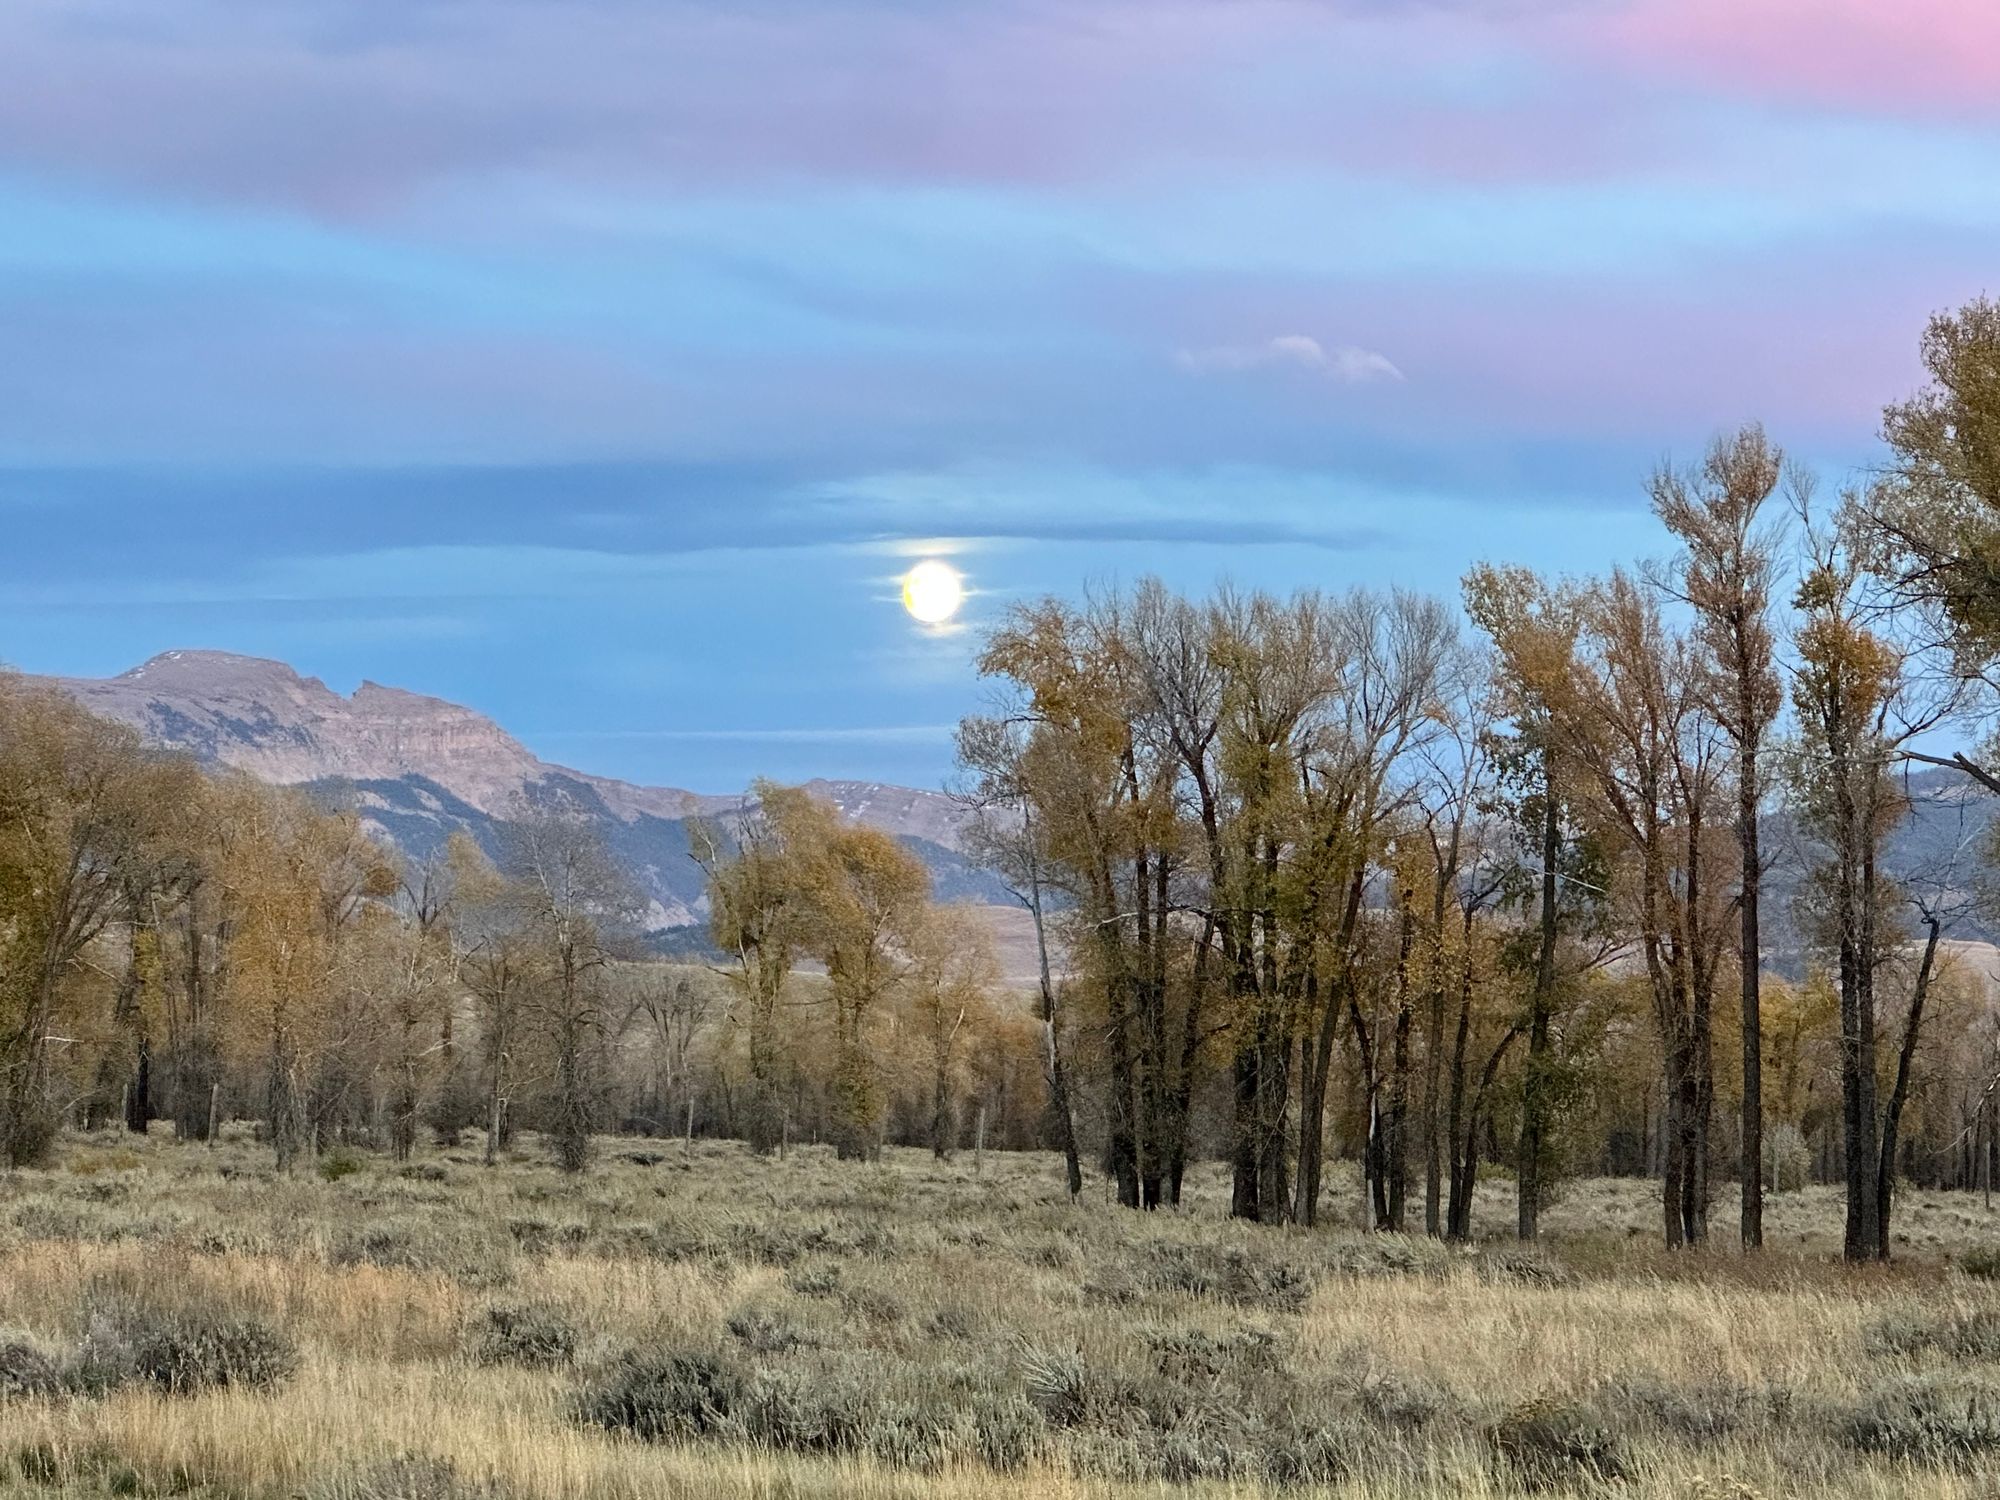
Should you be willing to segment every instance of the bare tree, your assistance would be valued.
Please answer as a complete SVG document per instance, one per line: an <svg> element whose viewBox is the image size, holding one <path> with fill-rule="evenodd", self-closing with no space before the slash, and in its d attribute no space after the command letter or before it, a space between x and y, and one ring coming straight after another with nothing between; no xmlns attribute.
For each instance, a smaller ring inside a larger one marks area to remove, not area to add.
<svg viewBox="0 0 2000 1500"><path fill-rule="evenodd" d="M1764 792L1760 757L1781 705L1770 611L1778 533L1759 519L1784 470L1784 457L1755 425L1713 443L1700 467L1684 473L1662 468L1651 484L1655 512L1686 548L1668 580L1670 589L1696 610L1697 680L1709 712L1729 737L1735 750L1736 829L1740 858L1738 969L1741 1001L1742 1093L1740 1234L1745 1249L1761 1248L1763 1195L1760 890L1763 876L1758 832Z"/></svg>
<svg viewBox="0 0 2000 1500"><path fill-rule="evenodd" d="M553 1079L549 1112L558 1163L566 1171L579 1172L589 1161L591 1134L596 1124L597 1079L592 1076L592 1062L606 1034L609 1014L601 974L609 958L606 936L629 917L636 902L623 876L612 863L594 828L572 807L558 800L524 804L507 828L500 868L512 887L512 900L523 932L546 955L546 982L528 991L528 1003L550 1049Z"/></svg>

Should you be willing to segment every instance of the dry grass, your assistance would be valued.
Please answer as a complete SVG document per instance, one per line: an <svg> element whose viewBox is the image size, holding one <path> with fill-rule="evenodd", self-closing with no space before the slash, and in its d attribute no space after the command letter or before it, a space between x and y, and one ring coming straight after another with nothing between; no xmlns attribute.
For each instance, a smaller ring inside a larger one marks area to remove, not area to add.
<svg viewBox="0 0 2000 1500"><path fill-rule="evenodd" d="M760 1162L728 1143L650 1148L608 1142L600 1167L576 1181L526 1158L486 1171L467 1154L430 1152L406 1170L372 1157L345 1179L278 1178L247 1139L214 1150L108 1135L66 1143L60 1168L0 1179L0 1325L59 1360L94 1334L107 1298L214 1311L270 1329L298 1346L297 1372L271 1389L227 1386L179 1395L143 1383L0 1400L0 1492L403 1500L574 1500L603 1496L853 1497L1341 1494L1362 1497L1598 1492L1698 1500L1788 1495L1991 1497L2000 1483L2000 1396L1982 1321L2000 1331L2000 1286L1951 1271L1948 1259L2000 1230L1975 1200L1908 1193L1902 1266L1851 1272L1831 1262L1839 1204L1817 1189L1772 1205L1773 1250L1753 1262L1721 1252L1667 1258L1650 1248L1653 1202L1645 1183L1578 1183L1551 1218L1550 1246L1527 1257L1498 1241L1475 1252L1343 1229L1275 1233L1227 1222L1220 1174L1203 1169L1184 1212L1145 1217L1062 1203L1050 1160L989 1157L985 1172L895 1151L882 1166L842 1167L818 1149ZM643 1442L579 1420L580 1399L655 1379L627 1361L680 1353L704 1359L728 1391L698 1438ZM1497 1232L1507 1190L1489 1192Z"/></svg>

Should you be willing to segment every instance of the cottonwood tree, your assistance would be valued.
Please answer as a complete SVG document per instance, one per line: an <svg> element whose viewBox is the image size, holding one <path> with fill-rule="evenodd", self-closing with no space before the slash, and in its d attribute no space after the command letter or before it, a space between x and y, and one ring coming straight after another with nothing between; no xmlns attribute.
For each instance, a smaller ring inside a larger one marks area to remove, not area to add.
<svg viewBox="0 0 2000 1500"><path fill-rule="evenodd" d="M1354 1029L1364 1094L1380 1088L1380 1054L1360 1012L1360 933L1366 884L1393 821L1409 807L1421 751L1441 733L1441 706L1464 665L1454 617L1435 599L1398 590L1384 595L1358 589L1334 606L1328 648L1341 665L1325 718L1302 748L1299 765L1304 817L1301 832L1300 991L1304 996L1299 1154L1292 1195L1292 1215L1303 1224L1316 1223L1323 1168L1326 1106L1335 1044L1344 1018ZM1364 1166L1380 1155L1364 1150Z"/></svg>
<svg viewBox="0 0 2000 1500"><path fill-rule="evenodd" d="M1452 621L1437 603L1411 595L1221 594L1201 606L1147 580L1129 595L1098 595L1080 609L1052 599L1017 608L988 641L981 670L1012 685L1022 742L1011 760L1050 886L1062 892L1075 977L1103 1014L1107 1159L1123 1203L1140 1208L1178 1200L1192 1104L1210 1037L1228 1037L1232 1098L1232 1213L1271 1222L1316 1214L1326 1103L1335 1042L1345 1027L1367 1036L1366 1086L1373 1097L1398 1077L1393 1044L1375 1061L1356 966L1367 879L1402 791L1394 785L1408 756L1432 730L1440 673L1453 648Z"/></svg>
<svg viewBox="0 0 2000 1500"><path fill-rule="evenodd" d="M1919 350L1930 382L1912 397L1885 407L1881 429L1891 457L1876 481L1848 500L1849 532L1855 558L1887 585L1887 601L1921 628L1903 631L1907 638L1944 648L1953 672L1989 689L1995 686L1994 664L2000 661L2000 486L2000 304L1983 296L1929 320ZM1937 757L1905 746L1908 758L1957 767L1993 791L2000 791L2000 768L1990 754Z"/></svg>
<svg viewBox="0 0 2000 1500"><path fill-rule="evenodd" d="M510 1101L523 1083L529 997L548 983L545 951L517 921L515 895L499 872L483 860L469 860L459 879L460 920L457 926L460 982L470 1000L482 1076L486 1166L494 1165L511 1135Z"/></svg>
<svg viewBox="0 0 2000 1500"><path fill-rule="evenodd" d="M651 1105L647 1118L653 1129L671 1129L668 1104L677 1093L680 1125L691 1148L697 1095L696 1074L697 1047L712 1009L711 987L699 971L647 967L631 976L631 1019L643 1021L652 1064Z"/></svg>
<svg viewBox="0 0 2000 1500"><path fill-rule="evenodd" d="M910 938L905 1007L928 1080L930 1104L928 1132L932 1155L940 1161L950 1157L956 1137L956 1097L963 1086L968 1058L990 1033L993 1020L993 991L998 978L983 930L963 910L939 906L914 925Z"/></svg>
<svg viewBox="0 0 2000 1500"><path fill-rule="evenodd" d="M795 963L803 956L804 907L797 892L784 827L770 817L771 799L782 791L775 783L758 782L750 789L753 800L733 820L736 850L728 854L720 828L696 824L691 834L694 856L706 874L713 940L735 963L730 975L742 1029L747 1035L749 1082L738 1116L752 1150L764 1154L779 1147L783 1129L782 1083L787 1059L778 1017Z"/></svg>
<svg viewBox="0 0 2000 1500"><path fill-rule="evenodd" d="M874 1020L908 975L908 954L929 902L929 874L919 859L890 835L869 827L845 824L832 806L795 791L784 794L768 814L780 825L795 862L794 879L804 913L805 948L825 966L834 1022L835 1039L833 1140L840 1159L873 1159L880 1151L884 1102L880 1068L869 1034Z"/></svg>
<svg viewBox="0 0 2000 1500"><path fill-rule="evenodd" d="M1688 643L1666 627L1653 594L1623 570L1590 584L1552 588L1524 571L1481 567L1469 579L1468 600L1475 617L1493 638L1521 710L1546 738L1546 750L1588 798L1588 810L1622 851L1613 874L1650 985L1663 1054L1670 1134L1662 1187L1663 1231L1669 1248L1705 1239L1712 1112L1712 1010L1730 909L1717 834L1722 762L1717 733L1695 689Z"/></svg>
<svg viewBox="0 0 2000 1500"><path fill-rule="evenodd" d="M636 903L627 881L611 860L594 828L572 806L557 801L526 805L509 825L499 865L510 886L510 900L522 932L540 952L543 982L526 988L527 1017L538 1030L551 1059L550 1123L558 1164L567 1172L581 1171L588 1163L600 1082L595 1067L607 1038L609 1015L603 972L610 959L609 938L630 919Z"/></svg>
<svg viewBox="0 0 2000 1500"><path fill-rule="evenodd" d="M913 947L931 915L929 873L918 858L889 834L845 821L838 809L798 788L758 783L755 821L747 824L736 858L711 862L710 891L716 936L738 953L737 982L751 1008L752 1075L768 1090L775 1076L769 1053L776 1049L777 1007L794 960L807 957L823 965L833 1026L832 1137L841 1159L873 1158L881 1147L885 1098L875 1036L876 1022L907 980Z"/></svg>
<svg viewBox="0 0 2000 1500"><path fill-rule="evenodd" d="M369 904L393 894L396 873L352 816L321 813L303 795L243 786L234 800L219 873L230 913L227 967L229 1038L242 1048L262 1047L267 1131L281 1170L291 1169L314 1141L311 1084L315 1071L339 1038L340 1002L350 934Z"/></svg>
<svg viewBox="0 0 2000 1500"><path fill-rule="evenodd" d="M1835 953L1840 1009L1841 1136L1846 1198L1844 1253L1849 1260L1887 1259L1891 1250L1884 1183L1894 1167L1883 1158L1884 1120L1879 1093L1878 982L1899 944L1892 884L1881 867L1881 846L1908 808L1890 770L1910 741L1938 723L1952 708L1950 693L1912 668L1913 652L1878 630L1857 545L1866 536L1858 508L1848 506L1829 527L1808 532L1805 565L1797 594L1792 695L1799 729L1790 774L1793 809L1819 849L1813 883L1825 942ZM1933 915L1898 1070L1904 1080L1935 952L1938 929ZM1902 1093L1891 1091L1899 1112Z"/></svg>
<svg viewBox="0 0 2000 1500"><path fill-rule="evenodd" d="M1668 588L1695 610L1695 679L1709 714L1729 738L1735 756L1736 834L1740 855L1738 964L1742 1061L1740 1180L1740 1236L1746 1250L1762 1247L1762 1078L1760 992L1762 961L1760 915L1762 876L1759 829L1764 792L1761 756L1782 703L1775 665L1775 637L1769 615L1779 533L1763 516L1786 468L1783 452L1770 444L1761 427L1750 426L1712 444L1702 463L1689 471L1659 470L1651 483L1654 512L1685 548L1668 576Z"/></svg>
<svg viewBox="0 0 2000 1500"><path fill-rule="evenodd" d="M1192 1079L1178 1068L1186 1048L1175 1045L1169 978L1176 884L1183 861L1173 799L1177 769L1168 749L1142 731L1145 686L1130 647L1126 600L1099 596L1081 609L1053 599L1017 606L989 637L978 662L982 675L1009 682L1031 727L1020 765L1046 856L1047 883L1061 892L1076 986L1100 1007L1107 1080L1105 1157L1122 1205L1140 1209L1171 1200L1185 1156L1183 1094Z"/></svg>
<svg viewBox="0 0 2000 1500"><path fill-rule="evenodd" d="M143 765L132 733L86 713L58 692L0 675L0 1157L13 1166L44 1160L58 1125L49 1098L53 1048L60 1046L69 985L92 942L124 911L140 848L161 804L156 779Z"/></svg>
<svg viewBox="0 0 2000 1500"><path fill-rule="evenodd" d="M1423 936L1424 1068L1419 1109L1424 1148L1424 1205L1426 1234L1436 1237L1447 1232L1446 1163L1452 1161L1450 1187L1457 1196L1465 1094L1465 1045L1470 1032L1473 926L1500 890L1500 879L1490 855L1494 700L1489 685L1489 662L1468 652L1439 704L1440 734L1421 756L1412 847L1421 850L1420 880L1428 892L1428 917ZM1448 1080L1445 1072L1447 1019L1454 996L1460 1001L1457 1055ZM1458 1121L1447 1130L1445 1107L1447 1084Z"/></svg>
<svg viewBox="0 0 2000 1500"><path fill-rule="evenodd" d="M1038 819L1029 741L1023 716L972 716L962 722L957 735L958 763L970 781L965 799L979 814L967 837L974 856L995 873L1029 917L1036 949L1038 1017L1041 1034L1041 1062L1057 1147L1063 1155L1066 1187L1072 1202L1080 1196L1083 1183L1070 1083L1069 1044L1051 957L1050 887L1046 827Z"/></svg>

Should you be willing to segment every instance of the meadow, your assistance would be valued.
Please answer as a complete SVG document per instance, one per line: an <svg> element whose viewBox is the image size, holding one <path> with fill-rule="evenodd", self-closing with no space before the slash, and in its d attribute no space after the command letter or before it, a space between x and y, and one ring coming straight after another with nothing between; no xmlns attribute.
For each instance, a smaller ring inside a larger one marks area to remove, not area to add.
<svg viewBox="0 0 2000 1500"><path fill-rule="evenodd" d="M564 1177L530 1139L493 1169L474 1150L425 1145L410 1163L336 1149L313 1172L281 1176L242 1126L213 1148L110 1132L65 1139L54 1166L0 1177L0 1493L396 1500L571 1500L676 1496L772 1500L1265 1495L1730 1497L1820 1495L1974 1500L2000 1491L2000 1222L1975 1195L1907 1193L1895 1266L1838 1265L1839 1199L1829 1188L1775 1197L1765 1254L1658 1252L1651 1184L1604 1180L1572 1183L1533 1250L1508 1242L1509 1184L1488 1183L1476 1247L1327 1226L1308 1233L1229 1222L1223 1169L1203 1166L1181 1211L1142 1216L1108 1206L1096 1184L1072 1206L1053 1157L886 1152L881 1163L838 1163L820 1146L760 1160L735 1143L602 1140L590 1172Z"/></svg>

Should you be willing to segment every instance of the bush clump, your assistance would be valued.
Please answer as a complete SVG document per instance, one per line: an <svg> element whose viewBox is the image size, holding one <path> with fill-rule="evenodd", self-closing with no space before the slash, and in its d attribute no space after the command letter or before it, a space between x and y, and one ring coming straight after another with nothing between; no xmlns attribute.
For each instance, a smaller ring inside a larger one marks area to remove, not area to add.
<svg viewBox="0 0 2000 1500"><path fill-rule="evenodd" d="M724 1322L730 1335L755 1354L787 1354L800 1349L818 1347L822 1341L817 1334L788 1309L761 1303L751 1303L734 1309Z"/></svg>
<svg viewBox="0 0 2000 1500"><path fill-rule="evenodd" d="M1698 1444L1717 1443L1766 1419L1783 1419L1790 1407L1790 1395L1782 1390L1761 1392L1723 1381L1686 1386L1666 1382L1649 1375L1631 1375L1599 1389L1594 1395L1595 1403L1639 1426L1646 1427L1682 1441Z"/></svg>
<svg viewBox="0 0 2000 1500"><path fill-rule="evenodd" d="M1958 1310L1941 1316L1911 1310L1892 1314L1877 1321L1869 1332L1869 1345L1876 1354L1895 1356L1934 1354L1953 1359L1980 1362L2000 1361L2000 1309Z"/></svg>
<svg viewBox="0 0 2000 1500"><path fill-rule="evenodd" d="M147 1383L176 1395L223 1387L262 1389L277 1386L293 1374L299 1361L296 1346L288 1336L257 1317L225 1313L196 1306L166 1307L127 1302L94 1309L74 1370L73 1382L84 1391L100 1392L125 1385Z"/></svg>
<svg viewBox="0 0 2000 1500"><path fill-rule="evenodd" d="M1968 1464L2000 1452L2000 1384L1988 1376L1962 1370L1897 1377L1869 1394L1847 1418L1842 1431L1849 1444L1859 1450L1909 1462L1943 1466Z"/></svg>
<svg viewBox="0 0 2000 1500"><path fill-rule="evenodd" d="M1959 1267L1964 1274L1981 1280L2000 1280L2000 1246L1983 1246L1964 1253L1960 1258Z"/></svg>
<svg viewBox="0 0 2000 1500"><path fill-rule="evenodd" d="M360 1173L364 1170L365 1163L359 1153L348 1147L337 1146L322 1155L318 1163L318 1171L323 1180L332 1183Z"/></svg>
<svg viewBox="0 0 2000 1500"><path fill-rule="evenodd" d="M1543 1397L1514 1407L1488 1430L1488 1441L1501 1467L1531 1488L1554 1488L1583 1481L1609 1481L1624 1477L1625 1465L1620 1440L1593 1409L1579 1402Z"/></svg>
<svg viewBox="0 0 2000 1500"><path fill-rule="evenodd" d="M1178 1293L1280 1312L1295 1312L1303 1308L1315 1284L1314 1278L1302 1268L1276 1256L1254 1254L1239 1246L1218 1247L1168 1244L1155 1247L1139 1278L1144 1286L1153 1291Z"/></svg>
<svg viewBox="0 0 2000 1500"><path fill-rule="evenodd" d="M1091 1383L1081 1353L1073 1350L1028 1350L1021 1356L1028 1397L1034 1408L1050 1428L1068 1428L1083 1425L1091 1409Z"/></svg>
<svg viewBox="0 0 2000 1500"><path fill-rule="evenodd" d="M340 1476L318 1488L312 1500L505 1500L507 1489L495 1478L472 1479L463 1474L449 1458L434 1455L405 1453Z"/></svg>
<svg viewBox="0 0 2000 1500"><path fill-rule="evenodd" d="M368 1265L383 1269L444 1275L468 1287L497 1288L512 1280L512 1269L503 1251L485 1238L448 1236L431 1227L391 1221L377 1224L345 1235L334 1246L329 1259L337 1266Z"/></svg>
<svg viewBox="0 0 2000 1500"><path fill-rule="evenodd" d="M572 1363L578 1344L575 1326L558 1310L544 1306L512 1306L498 1305L487 1308L473 1347L474 1357L483 1364L513 1363L531 1367L548 1368Z"/></svg>
<svg viewBox="0 0 2000 1500"><path fill-rule="evenodd" d="M40 1397L56 1394L62 1385L62 1372L56 1360L37 1342L19 1334L0 1334L0 1400Z"/></svg>
<svg viewBox="0 0 2000 1500"><path fill-rule="evenodd" d="M742 1382L737 1372L711 1350L634 1351L586 1385L577 1398L574 1414L580 1422L650 1441L676 1441L701 1436L721 1428L741 1399Z"/></svg>

